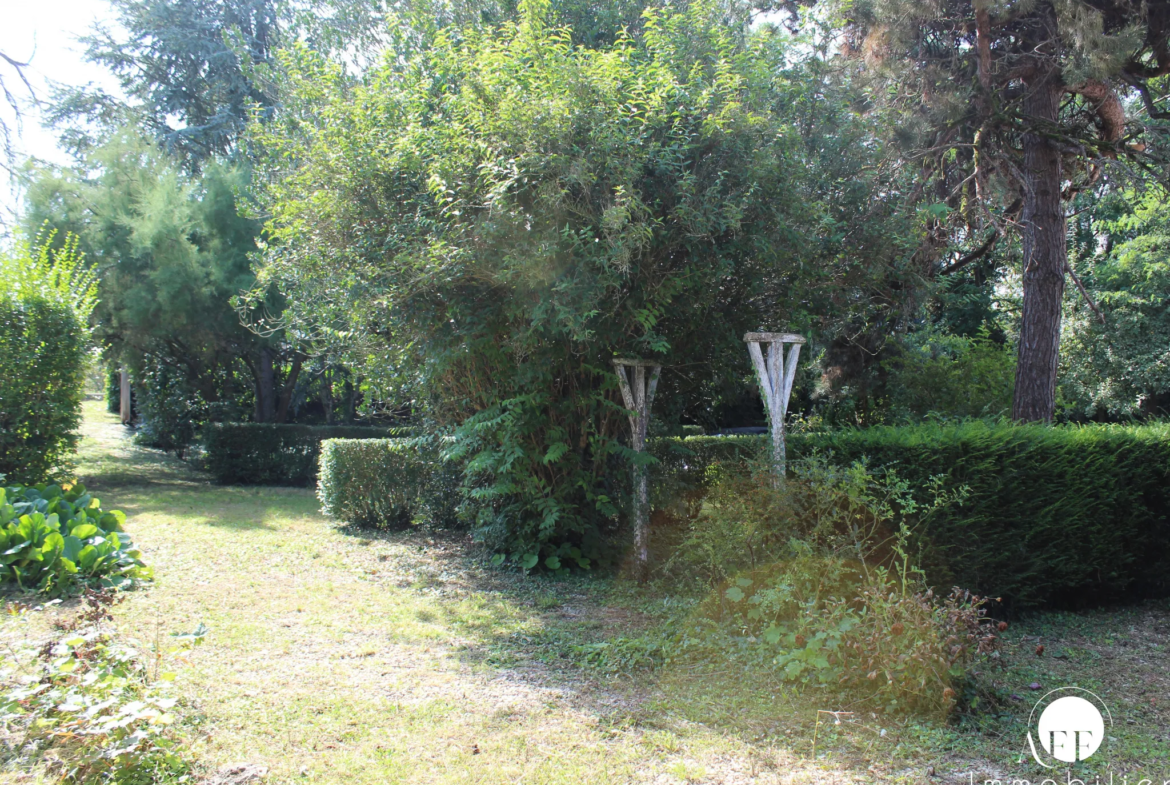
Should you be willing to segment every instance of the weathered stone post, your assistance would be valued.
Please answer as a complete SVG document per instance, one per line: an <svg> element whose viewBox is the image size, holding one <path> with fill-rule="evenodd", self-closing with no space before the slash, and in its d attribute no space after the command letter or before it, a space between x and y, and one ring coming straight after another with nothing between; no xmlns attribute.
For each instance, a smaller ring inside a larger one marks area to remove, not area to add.
<svg viewBox="0 0 1170 785"><path fill-rule="evenodd" d="M746 333L744 338L757 374L768 410L773 448L773 469L779 479L785 477L786 465L785 420L801 345L806 342L802 336L788 333ZM792 344L785 357L784 344Z"/></svg>
<svg viewBox="0 0 1170 785"><path fill-rule="evenodd" d="M652 361L629 359L614 359L614 364L617 374L625 407L633 413L629 417L632 430L631 448L637 452L644 452L652 403L662 366ZM644 581L648 576L648 542L650 503L647 471L646 466L635 463L633 467L635 554L638 579ZM632 371L632 381L628 375L628 371Z"/></svg>

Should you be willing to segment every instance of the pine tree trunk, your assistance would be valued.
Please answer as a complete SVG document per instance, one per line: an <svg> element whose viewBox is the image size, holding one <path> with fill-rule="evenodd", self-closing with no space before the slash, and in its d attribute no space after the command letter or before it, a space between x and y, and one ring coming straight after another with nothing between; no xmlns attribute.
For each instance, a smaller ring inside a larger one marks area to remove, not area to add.
<svg viewBox="0 0 1170 785"><path fill-rule="evenodd" d="M1066 224L1061 193L1062 171L1061 153L1049 137L1039 132L1024 135L1024 175L1026 179L1023 215L1023 305L1013 403L1013 419L1020 421L1050 421L1054 413L1063 296L1067 255ZM1034 77L1028 81L1024 110L1030 121L1040 128L1057 120L1061 90L1060 74L1054 62L1044 59L1038 65Z"/></svg>

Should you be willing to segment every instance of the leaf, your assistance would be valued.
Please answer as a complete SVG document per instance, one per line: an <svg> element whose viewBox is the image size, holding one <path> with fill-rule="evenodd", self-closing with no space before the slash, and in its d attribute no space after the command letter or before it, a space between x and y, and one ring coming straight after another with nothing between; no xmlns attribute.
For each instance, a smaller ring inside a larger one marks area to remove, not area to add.
<svg viewBox="0 0 1170 785"><path fill-rule="evenodd" d="M101 530L96 526L92 524L83 524L76 527L69 533L74 537L78 538L80 540L84 540L94 536L100 534Z"/></svg>
<svg viewBox="0 0 1170 785"><path fill-rule="evenodd" d="M725 595L726 598L733 602L739 602L746 596L742 589L736 586L734 586L726 590Z"/></svg>
<svg viewBox="0 0 1170 785"><path fill-rule="evenodd" d="M559 570L561 567L561 563L559 558L555 556L550 556L545 560L545 564L548 569L553 570Z"/></svg>
<svg viewBox="0 0 1170 785"><path fill-rule="evenodd" d="M528 571L535 567L539 561L539 555L534 553L530 553L523 556L521 564L524 570Z"/></svg>
<svg viewBox="0 0 1170 785"><path fill-rule="evenodd" d="M498 553L493 555L491 559L491 564L494 566L498 566L502 564L505 560L506 556L502 553Z"/></svg>

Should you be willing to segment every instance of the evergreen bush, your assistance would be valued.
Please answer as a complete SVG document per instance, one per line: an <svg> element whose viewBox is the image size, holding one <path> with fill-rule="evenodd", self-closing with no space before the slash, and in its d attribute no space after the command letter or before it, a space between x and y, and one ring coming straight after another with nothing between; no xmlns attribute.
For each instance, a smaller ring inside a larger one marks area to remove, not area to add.
<svg viewBox="0 0 1170 785"><path fill-rule="evenodd" d="M401 429L354 426L318 426L282 424L236 423L208 423L203 430L203 441L205 452L205 467L220 484L305 486L311 484L317 479L317 468L322 442L329 439L345 439L350 440L379 439L408 433Z"/></svg>
<svg viewBox="0 0 1170 785"><path fill-rule="evenodd" d="M931 424L794 434L789 439L789 455L795 458L822 451L840 466L863 460L874 470L892 469L917 493L966 491L965 498L936 511L916 532L922 565L932 585L943 590L957 584L991 597L1001 597L1015 609L1049 606L1079 606L1137 596L1161 596L1170 590L1170 427L1166 425L1127 426L1099 425L1056 427L971 421L953 425ZM660 508L676 496L702 494L714 463L736 459L749 448L762 449L767 440L757 437L703 437L650 440L649 450L659 459L656 501Z"/></svg>
<svg viewBox="0 0 1170 785"><path fill-rule="evenodd" d="M436 526L451 526L457 523L456 511L460 501L460 467L455 462L443 461L437 445L433 441L420 438L391 438L387 439L331 439L322 443L318 487L318 494L325 513L333 518L356 525L383 528L399 528L417 522L426 522Z"/></svg>

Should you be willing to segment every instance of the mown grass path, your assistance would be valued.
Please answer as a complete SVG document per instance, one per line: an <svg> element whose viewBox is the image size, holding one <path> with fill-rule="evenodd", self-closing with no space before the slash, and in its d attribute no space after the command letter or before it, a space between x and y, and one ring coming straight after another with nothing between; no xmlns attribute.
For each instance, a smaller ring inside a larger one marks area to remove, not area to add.
<svg viewBox="0 0 1170 785"><path fill-rule="evenodd" d="M583 577L554 582L491 570L461 538L345 531L321 516L311 489L216 487L184 463L132 445L127 432L94 401L88 401L78 475L106 505L128 513L128 528L158 576L153 586L131 594L114 610L121 633L147 650L206 624L206 643L186 653L165 655L160 668L175 672L185 718L180 729L203 777L235 762L266 766L270 783L778 783L961 782L1028 773L1014 763L1020 749L1019 724L1010 718L985 722L981 732L923 721L898 721L858 711L839 725L816 710L842 708L815 694L793 695L766 673L750 679L740 670L717 663L665 667L620 678L582 668L569 656L576 644L629 635L656 621L655 598L618 580ZM1083 616L1049 616L1013 628L1008 686L1037 679L1097 685L1115 700L1126 771L1170 769L1162 710L1170 626L1165 611L1144 609ZM1026 656L1041 638L1067 655L1043 662ZM1136 641L1127 649L1116 643L1125 634Z"/></svg>
<svg viewBox="0 0 1170 785"><path fill-rule="evenodd" d="M321 516L311 489L215 487L185 464L133 445L115 418L88 401L79 474L96 495L129 515L129 527L157 576L154 586L131 595L115 612L124 633L148 646L205 624L210 630L205 643L162 666L178 672L177 688L188 704L190 749L209 770L240 761L269 767L269 782L359 783L492 782L556 783L820 781L827 768L804 765L795 751L761 746L657 710L653 688L586 677L577 667L552 668L535 656L559 636L565 643L629 623L634 612L597 606L591 596L603 583L586 580L558 584L485 570L458 540L345 532Z"/></svg>

